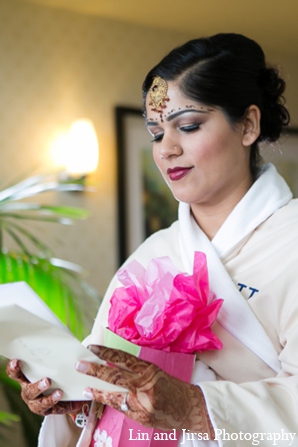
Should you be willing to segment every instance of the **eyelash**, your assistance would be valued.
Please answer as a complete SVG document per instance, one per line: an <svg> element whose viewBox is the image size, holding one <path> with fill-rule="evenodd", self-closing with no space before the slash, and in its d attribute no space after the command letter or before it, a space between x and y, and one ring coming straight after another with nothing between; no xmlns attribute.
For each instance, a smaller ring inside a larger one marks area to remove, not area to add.
<svg viewBox="0 0 298 447"><path fill-rule="evenodd" d="M180 130L184 132L191 132L196 130L199 129L200 125L200 123L196 123L196 124L189 125L184 127L181 127Z"/></svg>
<svg viewBox="0 0 298 447"><path fill-rule="evenodd" d="M163 137L163 134L157 134L159 135L155 135L153 139L149 141L151 142L152 142L152 143L161 141Z"/></svg>
<svg viewBox="0 0 298 447"><path fill-rule="evenodd" d="M190 133L194 131L199 129L200 125L200 123L196 123L198 124L193 124L188 126L180 127L180 131L188 133ZM164 134L158 134L157 133L151 141L152 142L158 142L162 141L163 135Z"/></svg>

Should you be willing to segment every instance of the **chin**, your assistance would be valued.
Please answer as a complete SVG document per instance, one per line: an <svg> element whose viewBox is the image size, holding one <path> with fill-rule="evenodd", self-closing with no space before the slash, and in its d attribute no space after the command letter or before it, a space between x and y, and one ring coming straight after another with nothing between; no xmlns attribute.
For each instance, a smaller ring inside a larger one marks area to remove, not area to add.
<svg viewBox="0 0 298 447"><path fill-rule="evenodd" d="M177 201L178 202L180 203L181 202L189 204L190 206L194 203L193 202L183 198L174 196L174 197Z"/></svg>

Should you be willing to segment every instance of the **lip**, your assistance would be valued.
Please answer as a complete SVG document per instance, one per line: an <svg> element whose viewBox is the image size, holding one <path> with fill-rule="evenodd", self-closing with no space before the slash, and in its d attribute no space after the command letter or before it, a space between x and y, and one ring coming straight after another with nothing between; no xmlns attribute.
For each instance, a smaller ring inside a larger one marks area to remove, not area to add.
<svg viewBox="0 0 298 447"><path fill-rule="evenodd" d="M192 168L193 167L188 168L182 167L177 167L173 168L169 168L167 171L168 177L169 175L170 180L175 181L179 180L187 175L188 173Z"/></svg>

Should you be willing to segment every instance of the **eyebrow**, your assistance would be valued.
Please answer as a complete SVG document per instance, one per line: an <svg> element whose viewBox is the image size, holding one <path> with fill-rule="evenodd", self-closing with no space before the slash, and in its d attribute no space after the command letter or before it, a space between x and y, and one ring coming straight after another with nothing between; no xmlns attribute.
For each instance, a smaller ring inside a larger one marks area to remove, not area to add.
<svg viewBox="0 0 298 447"><path fill-rule="evenodd" d="M210 112L202 110L190 109L184 109L186 110L181 110L174 113L165 118L168 122L172 121L172 120L181 115L185 113L189 113L193 112L198 113L203 113L207 114L210 113ZM159 124L158 122L152 121L147 121L146 124L148 126L154 126Z"/></svg>

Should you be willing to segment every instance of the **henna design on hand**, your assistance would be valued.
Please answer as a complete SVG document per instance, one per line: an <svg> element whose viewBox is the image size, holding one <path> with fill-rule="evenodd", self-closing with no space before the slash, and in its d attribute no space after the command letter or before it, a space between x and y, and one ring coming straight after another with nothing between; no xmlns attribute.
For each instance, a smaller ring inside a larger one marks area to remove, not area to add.
<svg viewBox="0 0 298 447"><path fill-rule="evenodd" d="M163 430L182 429L209 434L210 439L214 438L214 431L209 418L203 393L199 387L186 383L167 374L155 365L139 359L122 351L93 345L90 349L111 366L105 366L93 363L84 362L87 374L117 385L124 387L129 390L126 401L129 409L125 414L144 426L148 426ZM119 410L123 399L123 393L103 392L92 389L94 399Z"/></svg>
<svg viewBox="0 0 298 447"><path fill-rule="evenodd" d="M60 390L56 390L47 396L42 393L50 388L51 383L50 379L46 378L34 383L30 383L21 370L21 363L17 360L12 360L7 364L6 372L9 377L19 383L21 387L21 397L33 413L44 416L51 414L58 414L77 413L81 411L81 409L85 402L80 401L74 402L66 401L60 402L63 392Z"/></svg>

